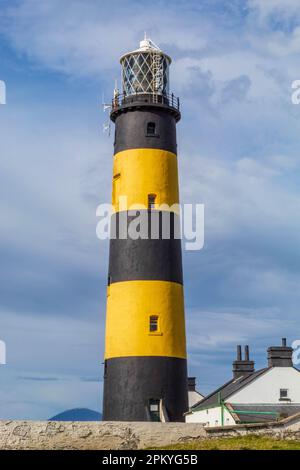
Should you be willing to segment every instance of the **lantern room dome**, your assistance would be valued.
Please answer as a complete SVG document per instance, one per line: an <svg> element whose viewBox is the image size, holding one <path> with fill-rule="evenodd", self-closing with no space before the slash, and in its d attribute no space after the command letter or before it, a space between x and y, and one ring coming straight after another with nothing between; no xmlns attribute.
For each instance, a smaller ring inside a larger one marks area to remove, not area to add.
<svg viewBox="0 0 300 470"><path fill-rule="evenodd" d="M165 56L168 60L169 64L171 64L172 60L170 56L165 53L160 49L158 45L157 45L149 38L145 35L144 39L140 41L140 47L137 49L133 51L123 54L120 59L120 63L122 64L122 60L128 55L140 53L142 52L159 53Z"/></svg>

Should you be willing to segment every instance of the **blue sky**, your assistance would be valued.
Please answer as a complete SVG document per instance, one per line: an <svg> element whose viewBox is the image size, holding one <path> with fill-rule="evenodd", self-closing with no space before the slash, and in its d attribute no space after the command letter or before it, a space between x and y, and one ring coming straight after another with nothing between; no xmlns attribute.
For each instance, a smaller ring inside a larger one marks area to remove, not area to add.
<svg viewBox="0 0 300 470"><path fill-rule="evenodd" d="M299 168L300 107L291 103L291 82L300 78L300 12L294 0L168 1L24 0L0 0L0 78L7 84L7 104L0 107L0 196L1 218L0 245L0 338L7 343L7 365L0 367L0 418L45 418L71 407L86 407L101 410L102 372L108 244L96 238L96 206L110 200L113 141L101 132L105 117L101 108L102 94L107 100L111 97L115 78L119 76L119 55L135 48L146 30L151 38L173 57L171 71L171 90L182 99L182 118L178 131L181 201L204 203L206 210L205 248L198 252L184 252L185 298L190 375L197 375L199 390L206 393L230 378L236 343L249 344L257 368L266 365L266 348L287 335L289 342L300 337L299 309L300 305L300 218Z"/></svg>

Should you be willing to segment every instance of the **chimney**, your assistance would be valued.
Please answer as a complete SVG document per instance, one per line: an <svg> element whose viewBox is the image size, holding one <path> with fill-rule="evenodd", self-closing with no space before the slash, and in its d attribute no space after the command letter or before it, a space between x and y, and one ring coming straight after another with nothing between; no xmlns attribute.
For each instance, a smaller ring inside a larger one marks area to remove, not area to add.
<svg viewBox="0 0 300 470"><path fill-rule="evenodd" d="M188 377L188 391L196 391L196 378L194 377Z"/></svg>
<svg viewBox="0 0 300 470"><path fill-rule="evenodd" d="M241 345L237 345L237 358L233 363L233 377L236 378L243 376L249 375L253 373L255 369L254 368L254 361L251 361L249 357L249 347L247 344L245 347L245 358L243 361L242 356L242 350Z"/></svg>
<svg viewBox="0 0 300 470"><path fill-rule="evenodd" d="M293 353L293 349L292 348L287 346L286 338L282 338L282 345L280 346L273 346L269 347L267 351L268 353L268 366L271 367L291 367L293 366L292 357Z"/></svg>
<svg viewBox="0 0 300 470"><path fill-rule="evenodd" d="M245 361L248 361L249 363L249 347L247 344L245 347Z"/></svg>

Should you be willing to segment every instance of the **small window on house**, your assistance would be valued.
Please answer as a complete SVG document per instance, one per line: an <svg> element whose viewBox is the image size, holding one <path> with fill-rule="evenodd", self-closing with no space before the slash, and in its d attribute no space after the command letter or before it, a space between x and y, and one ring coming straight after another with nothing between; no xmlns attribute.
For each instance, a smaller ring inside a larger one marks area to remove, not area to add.
<svg viewBox="0 0 300 470"><path fill-rule="evenodd" d="M280 399L288 399L288 389L280 389Z"/></svg>
<svg viewBox="0 0 300 470"><path fill-rule="evenodd" d="M158 330L158 316L156 316L152 315L151 317L150 315L150 321L149 328L150 332L157 332Z"/></svg>
<svg viewBox="0 0 300 470"><path fill-rule="evenodd" d="M147 134L148 136L155 135L156 133L156 126L154 122L148 122L147 125Z"/></svg>
<svg viewBox="0 0 300 470"><path fill-rule="evenodd" d="M149 410L151 421L160 421L160 417L159 408L160 400L158 399L150 399L149 402Z"/></svg>
<svg viewBox="0 0 300 470"><path fill-rule="evenodd" d="M148 197L148 209L150 210L155 209L155 207L156 195L154 194L149 194Z"/></svg>

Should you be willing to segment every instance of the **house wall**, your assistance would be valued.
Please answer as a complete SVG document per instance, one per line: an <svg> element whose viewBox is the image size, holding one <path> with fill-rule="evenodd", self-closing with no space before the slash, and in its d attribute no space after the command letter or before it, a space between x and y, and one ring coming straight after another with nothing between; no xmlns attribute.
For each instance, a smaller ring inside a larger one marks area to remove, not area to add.
<svg viewBox="0 0 300 470"><path fill-rule="evenodd" d="M196 404L197 403L205 397L198 392L196 391L188 391L188 402L189 408Z"/></svg>
<svg viewBox="0 0 300 470"><path fill-rule="evenodd" d="M215 407L197 411L186 415L186 423L200 423L205 425L206 427L221 426L222 420L221 413L221 409L220 405ZM224 425L234 425L235 422L230 413L224 408Z"/></svg>
<svg viewBox="0 0 300 470"><path fill-rule="evenodd" d="M291 400L291 403L296 403L300 404L300 372L292 367L274 367L241 390L229 397L227 401L236 404L283 404L288 403L279 400L281 388L285 388L289 391L288 395Z"/></svg>

